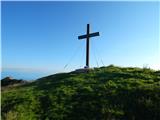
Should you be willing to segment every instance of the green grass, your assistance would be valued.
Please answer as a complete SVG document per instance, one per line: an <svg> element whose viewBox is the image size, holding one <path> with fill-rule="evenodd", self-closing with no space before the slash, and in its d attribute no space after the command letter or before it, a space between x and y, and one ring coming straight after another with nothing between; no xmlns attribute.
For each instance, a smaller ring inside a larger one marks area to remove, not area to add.
<svg viewBox="0 0 160 120"><path fill-rule="evenodd" d="M155 71L150 69L132 68L123 68L114 66L110 65L112 66L97 68L87 73L62 73L53 75L38 79L34 82L22 86L18 86L3 90L1 96L1 102L2 120L159 120L160 118L160 71Z"/></svg>

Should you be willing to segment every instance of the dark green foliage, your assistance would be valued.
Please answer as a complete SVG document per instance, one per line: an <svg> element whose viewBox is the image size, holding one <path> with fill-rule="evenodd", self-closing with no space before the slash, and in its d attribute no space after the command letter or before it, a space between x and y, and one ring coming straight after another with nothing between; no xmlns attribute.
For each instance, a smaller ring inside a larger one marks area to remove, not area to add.
<svg viewBox="0 0 160 120"><path fill-rule="evenodd" d="M77 72L56 74L39 79L34 82L21 86L14 87L6 90L2 91L2 119L5 120L160 120L160 76L159 71L156 71L145 68L126 68L116 67L111 65L107 67L96 68L93 70L91 70L87 73L75 73Z"/></svg>

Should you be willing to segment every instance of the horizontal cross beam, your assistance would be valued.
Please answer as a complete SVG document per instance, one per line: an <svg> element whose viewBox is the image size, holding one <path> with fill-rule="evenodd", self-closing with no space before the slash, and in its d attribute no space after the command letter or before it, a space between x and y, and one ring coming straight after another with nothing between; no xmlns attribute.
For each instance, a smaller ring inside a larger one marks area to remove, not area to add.
<svg viewBox="0 0 160 120"><path fill-rule="evenodd" d="M88 35L84 35L78 36L78 39L83 39L89 37L99 36L99 32L94 32L96 33L92 33Z"/></svg>

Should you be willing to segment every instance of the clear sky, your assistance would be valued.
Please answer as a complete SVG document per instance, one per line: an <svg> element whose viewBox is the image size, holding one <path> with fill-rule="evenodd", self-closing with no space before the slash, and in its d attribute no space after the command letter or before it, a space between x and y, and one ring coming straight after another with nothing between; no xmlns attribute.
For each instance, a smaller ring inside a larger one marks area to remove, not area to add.
<svg viewBox="0 0 160 120"><path fill-rule="evenodd" d="M159 24L160 4L157 2L2 2L2 14L1 12L2 22L2 78L9 75L16 78L29 79L33 79L58 72L69 71L85 66L85 40L78 40L77 37L86 33L87 24L89 23L91 27L91 32L100 32L100 36L90 39L91 48L90 49L90 61L91 67L94 67L112 64L120 66L127 66L140 67L147 66L156 69L160 69L160 51ZM67 64L69 65L65 68L63 67Z"/></svg>

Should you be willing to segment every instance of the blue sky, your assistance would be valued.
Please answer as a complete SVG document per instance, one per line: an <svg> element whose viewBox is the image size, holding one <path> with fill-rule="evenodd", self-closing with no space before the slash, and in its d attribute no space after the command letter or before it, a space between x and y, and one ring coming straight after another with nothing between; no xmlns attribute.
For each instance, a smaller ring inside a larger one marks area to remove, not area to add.
<svg viewBox="0 0 160 120"><path fill-rule="evenodd" d="M113 64L120 66L127 66L140 67L147 66L155 69L159 69L160 65L159 63L160 59L159 18L159 10L160 4L157 2L57 2L51 1L53 2L2 2L2 17L2 26L1 24L2 32L2 78L9 75L16 78L33 79L58 72L70 71L85 66L85 45L86 41L77 39L78 36L86 33L86 27L89 22L91 28L91 32L100 32L100 37L91 38L90 42L91 46L90 51L90 61L91 67L94 67ZM68 62L68 65L65 69L64 67ZM103 63L102 65L101 59Z"/></svg>

